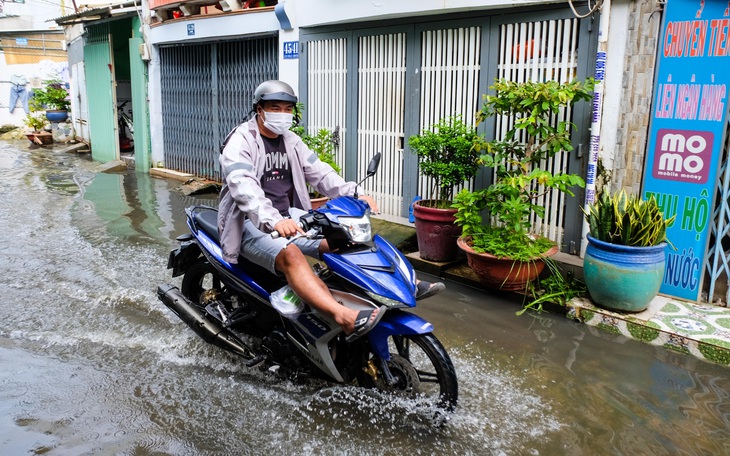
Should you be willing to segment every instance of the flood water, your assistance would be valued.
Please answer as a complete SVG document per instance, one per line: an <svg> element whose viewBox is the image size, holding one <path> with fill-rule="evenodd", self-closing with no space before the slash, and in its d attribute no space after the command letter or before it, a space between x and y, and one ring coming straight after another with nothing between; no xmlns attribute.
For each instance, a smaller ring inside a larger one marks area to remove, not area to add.
<svg viewBox="0 0 730 456"><path fill-rule="evenodd" d="M215 203L215 197L185 198L177 189L179 183L134 173L96 174L97 165L86 158L44 149L28 150L28 141L0 142L0 406L0 454L90 455L339 454L362 455L517 455L730 454L730 369L590 328L553 314L515 316L520 305L513 297L485 292L449 282L445 292L419 305L415 312L435 324L435 331L454 361L459 381L460 403L447 426L436 430L405 400L396 401L372 391L317 382L298 384L277 380L244 366L239 359L201 341L156 298L157 284L172 281L165 265L176 236L185 232L183 208L195 202Z"/></svg>

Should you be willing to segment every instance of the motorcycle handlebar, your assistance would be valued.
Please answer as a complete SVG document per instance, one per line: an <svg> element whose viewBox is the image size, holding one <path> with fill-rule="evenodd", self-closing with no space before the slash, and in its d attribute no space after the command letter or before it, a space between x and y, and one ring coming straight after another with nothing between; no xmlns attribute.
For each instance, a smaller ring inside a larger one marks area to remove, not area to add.
<svg viewBox="0 0 730 456"><path fill-rule="evenodd" d="M278 231L274 231L270 234L272 238L273 239L277 239L281 237ZM311 232L308 232L303 235L299 234L293 237L293 238L302 237L309 237ZM304 225L300 222L296 223L300 228L305 229Z"/></svg>

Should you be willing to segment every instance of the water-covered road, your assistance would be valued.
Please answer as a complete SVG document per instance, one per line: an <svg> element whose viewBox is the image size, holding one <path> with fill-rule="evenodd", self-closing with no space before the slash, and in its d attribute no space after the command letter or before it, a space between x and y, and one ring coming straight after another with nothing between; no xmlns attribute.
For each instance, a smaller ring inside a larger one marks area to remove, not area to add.
<svg viewBox="0 0 730 456"><path fill-rule="evenodd" d="M165 263L176 236L184 232L182 208L196 201L175 190L178 183L133 173L97 174L90 159L46 149L28 150L28 141L0 142L0 391L0 454L94 455L331 454L369 455L601 454L730 454L730 369L592 329L553 314L515 316L515 300L450 283L446 292L423 303L415 312L436 324L436 333L453 358L459 380L460 405L446 427L436 430L404 400L394 401L373 391L314 382L299 384L272 379L219 349L205 344L156 299L157 284L171 281Z"/></svg>

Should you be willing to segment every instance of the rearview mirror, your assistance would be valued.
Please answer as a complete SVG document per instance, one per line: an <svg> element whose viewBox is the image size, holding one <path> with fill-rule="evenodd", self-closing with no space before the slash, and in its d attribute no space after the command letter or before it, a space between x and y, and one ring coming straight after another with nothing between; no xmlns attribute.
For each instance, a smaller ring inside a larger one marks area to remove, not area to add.
<svg viewBox="0 0 730 456"><path fill-rule="evenodd" d="M367 177L370 177L377 173L382 153L376 153L373 157L369 163L367 170Z"/></svg>

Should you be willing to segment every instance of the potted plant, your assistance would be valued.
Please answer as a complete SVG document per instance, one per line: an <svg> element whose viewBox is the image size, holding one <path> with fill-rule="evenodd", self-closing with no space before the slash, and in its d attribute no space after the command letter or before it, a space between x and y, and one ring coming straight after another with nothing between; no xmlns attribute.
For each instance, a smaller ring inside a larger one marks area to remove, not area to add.
<svg viewBox="0 0 730 456"><path fill-rule="evenodd" d="M57 79L52 79L43 81L44 85L43 89L37 89L33 91L33 100L41 106L45 108L46 116L50 122L62 122L66 120L68 116L68 111L70 107L70 101L68 92L63 82Z"/></svg>
<svg viewBox="0 0 730 456"><path fill-rule="evenodd" d="M667 228L674 222L675 216L666 220L653 195L647 201L635 196L629 196L623 190L613 195L604 191L599 194L596 200L585 212L590 231L586 253L584 257L584 275L587 288L593 302L602 307L609 309L630 312L639 312L645 310L659 291L664 274L665 262L665 249L668 243L666 236Z"/></svg>
<svg viewBox="0 0 730 456"><path fill-rule="evenodd" d="M566 153L573 149L570 140L571 123L567 120L554 121L562 110L580 101L589 101L592 97L593 79L582 82L559 83L555 81L535 82L529 81L521 83L498 79L491 88L495 94L484 96L485 101L477 116L477 121L482 122L494 116L510 116L509 127L503 137L488 141L480 137L475 144L476 150L483 151L478 162L494 170L493 183L486 188L474 191L462 190L455 199L456 223L462 227L463 233L457 244L466 252L469 264L485 285L506 290L524 290L528 282L537 277L545 266L541 259L558 251L557 243L532 233L532 216L544 218L545 208L538 204L538 198L547 192L556 191L572 196L574 187L584 187L585 183L579 175L561 172L554 173L544 168L546 161L560 153ZM481 218L485 211L489 219Z"/></svg>
<svg viewBox="0 0 730 456"><path fill-rule="evenodd" d="M337 145L335 133L323 128L313 136L305 134L302 138L306 145L317 154L320 160L328 164L339 174L341 169L335 160L334 147ZM313 209L317 209L327 202L329 198L321 194L314 189L311 188L310 197Z"/></svg>
<svg viewBox="0 0 730 456"><path fill-rule="evenodd" d="M42 112L36 110L35 111L31 105L29 112L23 122L33 131L26 133L26 137L32 142L39 145L52 143L53 139L51 133L43 131L46 123L46 119Z"/></svg>
<svg viewBox="0 0 730 456"><path fill-rule="evenodd" d="M432 179L432 186L430 194L427 199L417 201L412 205L420 258L430 261L443 262L454 260L459 252L455 242L461 234L461 228L454 223L456 210L451 207L454 187L474 177L478 169L477 157L478 153L474 148L474 143L478 137L475 127L466 124L458 114L441 120L419 134L409 138L409 145L419 158L419 173Z"/></svg>
<svg viewBox="0 0 730 456"><path fill-rule="evenodd" d="M314 136L308 134L303 126L299 122L297 114L295 124L289 130L300 136L307 147L317 154L319 159L333 168L336 173L341 173L341 168L336 162L336 158L334 154L334 149L338 144L338 127L336 127L334 132L324 128L320 129ZM310 187L310 198L313 209L317 209L327 202L329 198L321 194L315 189ZM304 109L302 103L297 103L297 112L298 114Z"/></svg>

